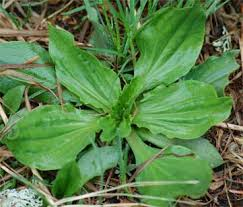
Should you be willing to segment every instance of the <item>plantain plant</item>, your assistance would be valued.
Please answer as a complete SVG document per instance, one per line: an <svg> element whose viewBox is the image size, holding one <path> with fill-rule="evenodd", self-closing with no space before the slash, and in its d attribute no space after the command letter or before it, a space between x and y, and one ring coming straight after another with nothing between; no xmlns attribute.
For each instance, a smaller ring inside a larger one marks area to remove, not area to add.
<svg viewBox="0 0 243 207"><path fill-rule="evenodd" d="M106 63L100 61L94 56L76 46L73 35L60 28L49 25L49 52L51 59L43 55L39 61L47 59L53 63L56 77L58 81L73 98L69 103L62 105L56 104L39 106L30 112L26 112L17 120L11 122L11 127L4 131L4 142L12 152L18 161L32 168L36 168L40 170L60 170L54 183L52 191L54 195L58 197L69 196L75 193L90 179L117 165L119 157L115 143L120 140L126 140L134 153L137 167L147 163L137 174L136 182L151 181L155 185L138 187L138 191L144 196L144 202L156 206L169 206L178 196L189 196L196 199L206 193L212 178L212 168L222 164L222 159L219 154L206 139L200 138L211 127L223 121L229 117L232 105L232 101L230 97L225 96L223 90L228 80L228 74L239 67L235 61L233 52L229 52L220 57L209 58L203 65L194 66L202 48L205 32L205 26L206 16L204 10L197 4L190 8L165 8L158 11L140 28L136 36L136 42L140 55L134 67L134 78L128 83L124 83L117 73L109 68ZM89 145L95 145L96 138L111 146L96 148L92 150L84 151ZM29 74L36 80L45 79L45 72ZM28 44L17 42L0 44L0 49L8 47L12 44ZM159 181L173 181L165 185L159 185ZM25 85L27 80L22 80L21 84ZM47 72L47 67L42 69ZM6 79L0 83L6 83ZM55 83L50 85L55 87Z"/></svg>

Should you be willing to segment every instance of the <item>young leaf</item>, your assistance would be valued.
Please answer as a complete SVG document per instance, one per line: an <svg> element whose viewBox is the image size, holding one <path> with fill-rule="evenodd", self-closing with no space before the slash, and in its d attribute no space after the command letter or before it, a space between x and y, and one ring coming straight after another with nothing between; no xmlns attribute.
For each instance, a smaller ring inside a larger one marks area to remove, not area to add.
<svg viewBox="0 0 243 207"><path fill-rule="evenodd" d="M113 140L117 135L117 124L115 119L113 119L109 114L108 116L102 117L99 122L99 125L102 130L101 139L102 141L109 142Z"/></svg>
<svg viewBox="0 0 243 207"><path fill-rule="evenodd" d="M115 119L108 115L108 116L101 118L99 122L99 125L102 130L101 139L103 141L109 142L113 140L116 136L123 138L128 136L130 134L131 130L131 121L130 117L126 118L124 118L119 122L118 123Z"/></svg>
<svg viewBox="0 0 243 207"><path fill-rule="evenodd" d="M235 70L239 68L239 66L236 61L235 58L234 54L231 52L227 52L222 55L222 56L218 57L214 56L209 57L203 64L197 66L192 70L185 76L185 79L189 80L190 79L197 80L211 84L215 87L216 90L219 95L224 95L224 91L225 87L229 82L228 78L230 74L231 73Z"/></svg>
<svg viewBox="0 0 243 207"><path fill-rule="evenodd" d="M73 36L65 30L59 29L49 25L50 44L49 42L49 51L52 58L55 63L58 78L60 81L66 88L79 97L81 102L85 104L90 105L99 109L103 109L105 112L109 111L116 102L119 96L120 92L120 82L118 77L113 71L109 69L99 61L95 57L88 53L82 50L75 46Z"/></svg>
<svg viewBox="0 0 243 207"><path fill-rule="evenodd" d="M135 67L135 76L145 76L145 90L150 89L158 85L163 84L167 85L177 80L188 72L192 67L194 65L199 54L203 43L205 26L205 15L203 9L197 4L192 8L184 8L180 9L176 8L166 8L159 11L143 26L136 37L137 45L141 52L141 56Z"/></svg>
<svg viewBox="0 0 243 207"><path fill-rule="evenodd" d="M22 102L24 90L25 90L25 86L23 85L19 85L7 91L7 92L3 97L4 105L7 110L8 111L12 114L16 112L19 108Z"/></svg>
<svg viewBox="0 0 243 207"><path fill-rule="evenodd" d="M131 124L131 118L129 117L127 118L123 118L123 120L121 121L117 130L118 131L118 135L120 138L124 138L130 135L131 131L132 131Z"/></svg>
<svg viewBox="0 0 243 207"><path fill-rule="evenodd" d="M109 115L105 117L100 120L100 125L103 130L102 134L101 135L101 139L104 141L109 141L113 140L116 136L123 137L125 137L129 135L131 131L131 116L130 114L135 104L135 101L142 91L143 87L143 78L139 77L135 77L130 83L131 84L126 85L118 99L116 105L112 108L111 115Z"/></svg>
<svg viewBox="0 0 243 207"><path fill-rule="evenodd" d="M50 170L59 169L69 162L75 159L77 154L89 144L95 136L95 133L98 129L98 115L89 111L81 111L69 106L62 107L57 105L45 106L39 107L26 115L15 124L5 138L4 141L17 159L24 164L33 168L44 170Z"/></svg>
<svg viewBox="0 0 243 207"><path fill-rule="evenodd" d="M217 150L208 140L203 138L199 138L194 140L189 140L173 139L169 139L165 136L161 134L157 134L155 135L150 132L146 130L141 129L136 131L138 135L142 140L147 141L157 146L162 148L167 146L170 145L179 145L185 147L189 149L199 157L203 160L207 161L212 169L219 166L223 164L223 160L220 154Z"/></svg>
<svg viewBox="0 0 243 207"><path fill-rule="evenodd" d="M51 59L47 51L37 44L17 41L13 41L9 42L0 44L0 64L23 64L32 59L38 58L33 63L45 64L46 63L51 63ZM55 72L53 67L48 66L42 67L34 68L30 70L18 70L18 72L27 75L31 76L35 82L39 83L42 85L52 89L56 87ZM18 79L14 78L14 79L6 77L0 77L0 90L3 94L8 90L20 84L24 84L22 83L27 81L19 78Z"/></svg>
<svg viewBox="0 0 243 207"><path fill-rule="evenodd" d="M75 162L77 161L72 161L64 166L58 173L56 178L53 184L52 191L52 192L57 198L61 198L65 196L70 196L77 192L80 188L81 184L81 176L79 168L77 163Z"/></svg>
<svg viewBox="0 0 243 207"><path fill-rule="evenodd" d="M78 164L81 176L81 183L80 187L81 187L89 180L97 176L101 176L106 170L112 168L116 166L119 160L119 155L118 151L116 147L109 146L105 146L107 147L95 148L92 149L87 152L79 159Z"/></svg>
<svg viewBox="0 0 243 207"><path fill-rule="evenodd" d="M137 113L133 121L137 126L149 129L152 133L157 134L161 133L165 135L169 138L173 138L190 139L197 138L204 134L210 127L226 119L230 114L232 102L230 97L222 97L218 98L216 92L213 87L207 84L192 80L187 81L183 81L173 84L168 87L159 86L153 90L145 94L144 97L137 106Z"/></svg>
<svg viewBox="0 0 243 207"><path fill-rule="evenodd" d="M120 96L119 97L117 104L113 107L112 114L113 117L117 119L121 119L121 117L128 117L130 114L137 98L142 93L144 85L144 79L141 77L135 77L137 78L133 78L131 82L125 86Z"/></svg>
<svg viewBox="0 0 243 207"><path fill-rule="evenodd" d="M169 181L173 181L176 183L160 186L158 185L138 188L139 192L144 195L156 196L160 198L169 199L166 201L146 200L146 203L156 206L165 207L169 206L169 201L181 196L185 195L190 197L197 198L203 195L207 191L212 177L212 173L210 168L207 162L202 160L196 156L192 154L190 150L184 147L174 145L168 148L163 152L161 156L151 161L136 178L137 183L138 182L150 181L154 182ZM135 133L127 139L135 155L136 160L136 164L141 164L150 159L160 151L147 145L140 140ZM183 181L190 181L193 183L187 184L182 184Z"/></svg>

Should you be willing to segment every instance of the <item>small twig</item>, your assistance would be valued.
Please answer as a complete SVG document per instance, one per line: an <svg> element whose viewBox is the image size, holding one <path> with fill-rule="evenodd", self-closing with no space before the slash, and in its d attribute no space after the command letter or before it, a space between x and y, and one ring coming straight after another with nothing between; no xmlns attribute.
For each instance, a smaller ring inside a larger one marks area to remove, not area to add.
<svg viewBox="0 0 243 207"><path fill-rule="evenodd" d="M14 37L19 36L30 37L28 36L33 37L47 37L48 35L47 31L43 30L39 31L35 30L22 30L6 29L0 29L0 36L3 37Z"/></svg>
<svg viewBox="0 0 243 207"><path fill-rule="evenodd" d="M235 130L236 131L242 131L243 133L243 126L236 125L228 123L219 123L221 124L216 124L215 126L227 129Z"/></svg>
<svg viewBox="0 0 243 207"><path fill-rule="evenodd" d="M38 182L39 185L42 191L43 191L51 197L52 197L52 196L49 190L42 182ZM37 169L31 168L31 170L33 174L34 175L41 181L43 181L43 179L40 175Z"/></svg>
<svg viewBox="0 0 243 207"><path fill-rule="evenodd" d="M8 118L0 102L0 115L4 123L4 125L6 125L8 121Z"/></svg>
<svg viewBox="0 0 243 207"><path fill-rule="evenodd" d="M108 185L110 182L111 178L113 174L113 170L110 170L109 173L108 177L107 177L104 189L106 189Z"/></svg>
<svg viewBox="0 0 243 207"><path fill-rule="evenodd" d="M85 184L85 188L86 188L91 191L95 192L99 190L95 187L95 185L90 182L88 182Z"/></svg>
<svg viewBox="0 0 243 207"><path fill-rule="evenodd" d="M16 1L14 0L10 0L4 4L3 7L5 9L6 9L10 6Z"/></svg>
<svg viewBox="0 0 243 207"><path fill-rule="evenodd" d="M32 110L28 95L29 90L29 86L28 85L25 89L24 94L25 103L26 107L29 112Z"/></svg>
<svg viewBox="0 0 243 207"><path fill-rule="evenodd" d="M159 206L150 205L142 203L122 203L118 204L120 203L114 203L116 204L111 204L95 205L84 205L86 204L82 205L81 204L77 205L79 204L75 205L65 205L61 207L136 207L134 206L141 207L157 207Z"/></svg>
<svg viewBox="0 0 243 207"><path fill-rule="evenodd" d="M0 43L5 43L9 41L3 40L5 39L0 38Z"/></svg>
<svg viewBox="0 0 243 207"><path fill-rule="evenodd" d="M230 81L230 83L232 83L239 78L242 77L243 72L243 68L242 71L238 72ZM243 48L242 49L242 64L243 62ZM243 47L243 45L241 46Z"/></svg>
<svg viewBox="0 0 243 207"><path fill-rule="evenodd" d="M42 20L41 24L42 24L47 20L52 18L60 13L64 10L74 2L74 0L72 0L70 1L60 9L50 15L46 18Z"/></svg>
<svg viewBox="0 0 243 207"><path fill-rule="evenodd" d="M5 182L9 180L12 176L10 174L6 174L5 176L1 178L1 180L2 184L0 186L1 188L3 184L4 185ZM19 174L29 168L25 167L23 167L18 169L17 168L16 172L19 173Z"/></svg>
<svg viewBox="0 0 243 207"><path fill-rule="evenodd" d="M25 18L27 17L26 13L25 12L21 6L18 1L13 2L15 3L15 7L21 15ZM25 22L25 27L28 27L29 26L28 22Z"/></svg>
<svg viewBox="0 0 243 207"><path fill-rule="evenodd" d="M92 197L97 197L101 194L107 193L113 191L130 187L137 187L156 186L168 185L183 184L189 184L193 185L198 184L198 181L196 180L189 180L187 181L153 181L139 182L129 183L122 185L117 186L112 188L99 191L86 194L78 196L76 196L65 198L60 200L55 203L56 205L60 205L69 202L80 200Z"/></svg>
<svg viewBox="0 0 243 207"><path fill-rule="evenodd" d="M11 76L25 80L27 83L43 89L49 92L58 100L59 100L55 93L52 90L45 86L35 81L33 77L29 75L21 73L17 71L13 70L6 70L4 71L0 71L0 77L1 75L6 76Z"/></svg>
<svg viewBox="0 0 243 207"><path fill-rule="evenodd" d="M38 55L34 56L23 63L25 64L29 64L33 63L39 59L40 57L41 56Z"/></svg>
<svg viewBox="0 0 243 207"><path fill-rule="evenodd" d="M228 190L227 185L225 180L225 190L227 199L229 206L229 207L233 207L230 200L228 192Z"/></svg>
<svg viewBox="0 0 243 207"><path fill-rule="evenodd" d="M9 24L9 26L15 30L18 30L17 26L15 25L14 21L12 21L11 17L10 19L8 15L4 15L3 13L3 15L6 19ZM16 36L17 40L21 41L25 41L25 40L22 36L18 35L14 35L15 38ZM11 0L7 3L9 3L9 5L4 5L6 6L5 8L6 10L6 7L10 6L11 4L15 2L15 0ZM7 27L2 27L5 28L9 28ZM6 31L6 29L1 29L4 30Z"/></svg>
<svg viewBox="0 0 243 207"><path fill-rule="evenodd" d="M36 68L45 67L50 67L53 65L49 64L42 64L32 63L30 64L0 64L0 72L3 71L7 70L8 69L17 69L15 70L28 69Z"/></svg>
<svg viewBox="0 0 243 207"><path fill-rule="evenodd" d="M135 194L121 193L105 193L103 194L99 194L99 197L122 197L120 196L124 197L128 197L144 199L149 200L155 200L169 202L175 202L183 204L192 205L194 205L194 207L197 203L197 205L201 205L204 204L199 202L193 201L189 201L179 200L168 198L160 197L156 196L144 195Z"/></svg>
<svg viewBox="0 0 243 207"><path fill-rule="evenodd" d="M63 93L62 87L59 81L57 79L57 90L59 101L62 107L64 104L64 100L62 95Z"/></svg>
<svg viewBox="0 0 243 207"><path fill-rule="evenodd" d="M80 39L79 37L80 42L83 42L84 41L87 30L89 29L90 23L88 20L86 20L83 25L82 29L80 33Z"/></svg>
<svg viewBox="0 0 243 207"><path fill-rule="evenodd" d="M230 189L229 192L240 195L243 195L243 190L238 190Z"/></svg>

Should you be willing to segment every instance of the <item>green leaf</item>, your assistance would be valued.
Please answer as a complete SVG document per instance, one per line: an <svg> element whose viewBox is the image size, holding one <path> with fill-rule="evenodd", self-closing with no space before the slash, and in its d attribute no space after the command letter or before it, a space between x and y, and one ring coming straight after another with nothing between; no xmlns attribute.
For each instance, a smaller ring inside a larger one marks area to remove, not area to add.
<svg viewBox="0 0 243 207"><path fill-rule="evenodd" d="M139 77L135 77L130 83L130 84L125 85L125 86L116 104L112 109L111 114L107 115L107 116L100 119L100 125L103 131L101 135L102 142L103 141L111 141L117 136L121 137L125 137L129 135L131 131L131 116L130 114L135 105L135 101L142 91L143 87L143 78Z"/></svg>
<svg viewBox="0 0 243 207"><path fill-rule="evenodd" d="M112 168L116 166L119 160L119 154L117 148L112 146L105 146L107 147L95 148L94 148L85 153L79 160L78 163L81 175L81 187L89 180L97 176L101 176L106 170Z"/></svg>
<svg viewBox="0 0 243 207"><path fill-rule="evenodd" d="M130 115L132 111L135 106L135 101L142 91L143 87L143 78L139 77L135 77L130 83L130 84L125 85L125 86L115 106L113 107L110 115L108 115L100 120L100 125L103 130L102 134L101 135L101 139L104 141L109 141L113 140L116 136L121 137L123 138L128 136L131 132L131 115Z"/></svg>
<svg viewBox="0 0 243 207"><path fill-rule="evenodd" d="M189 140L173 139L169 139L165 136L161 134L157 134L155 135L149 132L148 130L140 129L141 130L137 130L137 133L142 140L150 142L155 145L162 148L167 146L170 145L178 145L183 146L191 150L198 156L203 160L206 160L209 164L211 168L214 168L219 166L223 164L223 160L220 154L217 150L208 140L203 138L199 138L194 140Z"/></svg>
<svg viewBox="0 0 243 207"><path fill-rule="evenodd" d="M99 122L99 125L102 130L101 139L103 141L110 142L117 136L121 138L124 138L128 136L131 132L131 119L130 117L126 118L124 118L120 121L116 121L114 118L109 115L108 116L102 117Z"/></svg>
<svg viewBox="0 0 243 207"><path fill-rule="evenodd" d="M163 152L161 156L151 161L136 178L136 182L140 182L151 181L149 182L173 181L177 182L176 184L160 185L162 186L157 185L145 187L139 187L138 189L140 193L144 195L156 196L163 199L163 198L167 199L172 200L180 196L189 196L193 198L197 198L205 194L209 186L210 182L212 178L212 173L210 168L207 162L203 160L192 154L190 150L184 147L174 145L168 148ZM140 140L135 133L127 139L135 155L136 160L136 164L141 164L150 159L154 157L160 150L151 147L147 145ZM169 206L170 202L166 201L145 200L148 204L156 206L163 207ZM178 183L183 181L190 181L195 183L187 184Z"/></svg>
<svg viewBox="0 0 243 207"><path fill-rule="evenodd" d="M75 162L77 161L72 161L64 166L58 173L56 178L54 181L52 189L52 193L56 196L54 197L61 198L66 196L70 196L77 192L80 188L81 184L81 176L79 168L77 163Z"/></svg>
<svg viewBox="0 0 243 207"><path fill-rule="evenodd" d="M121 121L117 130L118 131L118 135L120 138L124 138L130 135L130 134L132 130L131 125L131 121L130 116L129 118L125 118Z"/></svg>
<svg viewBox="0 0 243 207"><path fill-rule="evenodd" d="M217 150L208 140L203 138L198 138L200 139L192 140L181 140L177 139L175 140L175 144L180 145L186 147L190 149L203 160L206 160L209 164L211 168L214 168L219 166L223 164L223 160L221 156Z"/></svg>
<svg viewBox="0 0 243 207"><path fill-rule="evenodd" d="M117 104L113 107L112 113L112 117L113 117L118 120L119 119L123 118L121 117L125 117L127 118L130 114L132 110L134 107L135 101L142 92L143 91L144 83L144 79L141 77L137 77L133 79L132 80L129 84L125 85L125 86L120 96L119 97Z"/></svg>
<svg viewBox="0 0 243 207"><path fill-rule="evenodd" d="M117 123L115 119L114 119L109 115L106 116L101 118L99 122L99 125L102 130L101 136L101 140L105 142L109 142L113 140L116 137L117 133Z"/></svg>
<svg viewBox="0 0 243 207"><path fill-rule="evenodd" d="M192 80L188 81L183 81L170 85L169 87L159 86L153 90L145 94L143 99L137 104L137 113L133 121L137 126L149 129L152 133L157 134L161 133L165 135L169 138L173 138L190 139L197 138L204 134L210 127L226 119L230 114L232 103L231 97L217 97L216 92L212 86L204 83Z"/></svg>
<svg viewBox="0 0 243 207"><path fill-rule="evenodd" d="M135 76L145 76L145 90L150 89L158 85L163 84L167 85L177 80L188 72L193 67L200 52L203 43L205 28L206 17L201 7L197 5L192 8L167 8L159 10L140 30L136 38L137 44L140 51L141 55L135 67Z"/></svg>
<svg viewBox="0 0 243 207"><path fill-rule="evenodd" d="M64 30L50 26L49 27L50 42L49 45L49 51L52 58L55 63L58 78L61 83L69 90L77 96L78 96L81 102L99 109L103 109L105 112L109 111L116 102L120 94L120 81L117 75L113 71L109 69L99 61L95 57L88 53L82 50L75 46L73 37L71 34Z"/></svg>
<svg viewBox="0 0 243 207"><path fill-rule="evenodd" d="M47 51L37 44L18 41L11 41L13 42L1 43L0 46L0 54L1 52L0 60L0 64L23 64L28 61L36 57L40 57L33 63L45 64L46 63L51 63L50 57ZM18 70L19 73L31 76L35 82L39 83L44 86L52 89L56 87L55 72L53 67L37 67L39 68L34 68L30 70ZM0 77L0 90L3 94L8 90L19 85L27 82L26 80L18 78Z"/></svg>
<svg viewBox="0 0 243 207"><path fill-rule="evenodd" d="M114 167L117 165L119 158L119 154L116 148L107 146L108 147L93 148L84 153L81 157L77 163L74 161L69 163L62 168L58 173L53 186L52 191L57 198L59 198L73 195L75 193L80 189L81 189L84 184L91 179L98 176L102 176L106 170Z"/></svg>
<svg viewBox="0 0 243 207"><path fill-rule="evenodd" d="M18 80L14 79L10 77L4 76L0 76L0 92L4 94L8 92L7 91L21 85L23 85L23 83Z"/></svg>
<svg viewBox="0 0 243 207"><path fill-rule="evenodd" d="M197 66L192 70L185 76L185 79L189 80L190 79L197 80L211 84L215 87L218 94L222 96L224 93L225 86L229 83L228 76L229 78L230 73L239 68L239 66L236 61L234 54L231 53L233 52L226 52L226 53L219 57L213 56L209 57L203 64Z"/></svg>
<svg viewBox="0 0 243 207"><path fill-rule="evenodd" d="M12 114L16 112L19 108L22 102L24 92L25 88L25 86L21 85L19 85L7 91L7 92L3 97L4 106L6 107L7 111L8 111Z"/></svg>
<svg viewBox="0 0 243 207"><path fill-rule="evenodd" d="M74 160L77 154L89 144L95 137L95 132L98 131L98 124L97 124L99 116L95 113L88 111L81 111L69 106L62 107L57 105L45 106L39 107L26 115L15 124L5 138L4 141L17 159L25 165L42 170L50 170L59 169L69 162Z"/></svg>

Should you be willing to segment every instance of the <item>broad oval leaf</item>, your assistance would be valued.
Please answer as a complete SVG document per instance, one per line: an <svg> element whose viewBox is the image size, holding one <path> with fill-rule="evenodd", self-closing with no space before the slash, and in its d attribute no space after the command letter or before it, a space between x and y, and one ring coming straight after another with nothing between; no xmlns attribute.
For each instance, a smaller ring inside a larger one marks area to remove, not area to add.
<svg viewBox="0 0 243 207"><path fill-rule="evenodd" d="M50 37L49 50L51 56L55 64L57 76L60 81L66 88L79 97L80 101L85 104L90 105L98 109L102 109L107 112L109 111L116 102L119 96L120 92L120 81L117 75L110 69L109 69L104 65L96 58L90 54L76 47L74 43L74 39L72 35L66 31L49 25L49 33Z"/></svg>
<svg viewBox="0 0 243 207"><path fill-rule="evenodd" d="M133 121L137 126L149 129L152 133L157 134L161 133L165 135L169 138L173 138L190 139L197 138L204 134L210 127L226 119L230 114L232 103L231 97L217 97L216 91L214 89L211 85L192 80L188 81L183 81L170 85L169 87L159 86L153 90L145 94L143 99L137 104L137 113Z"/></svg>
<svg viewBox="0 0 243 207"><path fill-rule="evenodd" d="M136 160L136 164L141 164L149 160L149 163L136 178L136 182L143 182L147 181L154 182L172 181L176 182L173 184L149 186L143 187L139 187L138 189L141 194L156 197L156 196L160 199L165 199L163 200L145 200L148 204L156 206L163 207L169 206L170 201L174 200L179 196L189 196L195 198L197 198L205 194L210 184L212 177L212 173L211 169L206 161L202 160L196 156L188 149L184 147L174 145L168 148L157 158L153 158L159 151L158 149L150 147L144 143L138 138L136 134L134 134L128 138L129 145L130 145L135 155ZM182 183L183 181L189 183Z"/></svg>
<svg viewBox="0 0 243 207"><path fill-rule="evenodd" d="M197 66L190 71L185 77L185 79L189 80L191 79L200 81L208 83L214 86L216 90L219 95L224 95L224 91L225 87L229 82L228 78L230 74L231 73L235 70L239 68L239 66L236 61L235 56L233 52L226 52L226 53L219 57L213 56L209 57L203 64Z"/></svg>
<svg viewBox="0 0 243 207"><path fill-rule="evenodd" d="M70 196L72 195L80 189L81 183L81 176L80 171L78 165L76 161L72 161L64 166L58 173L56 178L54 181L52 189L52 193L58 198L61 198L65 196Z"/></svg>
<svg viewBox="0 0 243 207"><path fill-rule="evenodd" d="M116 147L110 146L105 146L107 147L94 148L84 153L78 161L78 164L81 176L81 187L89 180L95 177L100 176L108 169L115 167L118 163L119 159L119 153Z"/></svg>
<svg viewBox="0 0 243 207"><path fill-rule="evenodd" d="M77 154L89 144L95 138L95 133L98 129L98 124L97 124L99 116L95 113L88 111L81 111L69 106L62 107L57 105L45 106L39 107L26 115L15 124L5 138L4 141L17 159L25 165L42 170L50 170L59 169L69 162L75 160Z"/></svg>
<svg viewBox="0 0 243 207"><path fill-rule="evenodd" d="M37 44L18 41L10 41L12 42L0 43L0 64L23 64L27 62L36 58L36 62L35 60L34 63L44 64L47 63L51 63L50 57L47 51L43 48ZM32 78L32 80L44 86L52 89L56 87L56 83L54 67L50 66L42 67L34 68L30 70L17 70L18 73L26 75ZM4 93L8 90L16 86L27 82L28 83L27 79L4 77L0 77L0 92Z"/></svg>
<svg viewBox="0 0 243 207"><path fill-rule="evenodd" d="M200 138L192 140L173 139L169 139L165 136L161 134L153 134L147 130L143 129L139 129L141 130L137 130L137 133L140 138L144 141L150 142L151 143L159 147L163 148L169 145L179 145L185 147L189 149L203 160L207 161L209 164L211 168L215 168L223 164L223 160L220 154L215 147L208 140L204 138Z"/></svg>
<svg viewBox="0 0 243 207"><path fill-rule="evenodd" d="M15 87L7 91L5 95L3 97L3 102L5 107L10 113L11 114L16 113L19 108L22 102L24 92L25 88L25 86L24 85L20 85Z"/></svg>
<svg viewBox="0 0 243 207"><path fill-rule="evenodd" d="M192 150L193 154L194 153L201 158L200 159L207 161L211 168L215 168L223 164L223 159L220 154L217 150L207 139L203 138L197 138L199 139L191 140L186 140L176 139L174 144L186 147Z"/></svg>
<svg viewBox="0 0 243 207"><path fill-rule="evenodd" d="M159 10L141 29L136 38L137 44L141 52L141 56L138 61L135 67L135 76L145 76L145 91L158 85L163 84L167 85L177 80L188 72L193 67L200 52L203 43L205 28L205 16L204 12L197 3L193 8L167 8Z"/></svg>

